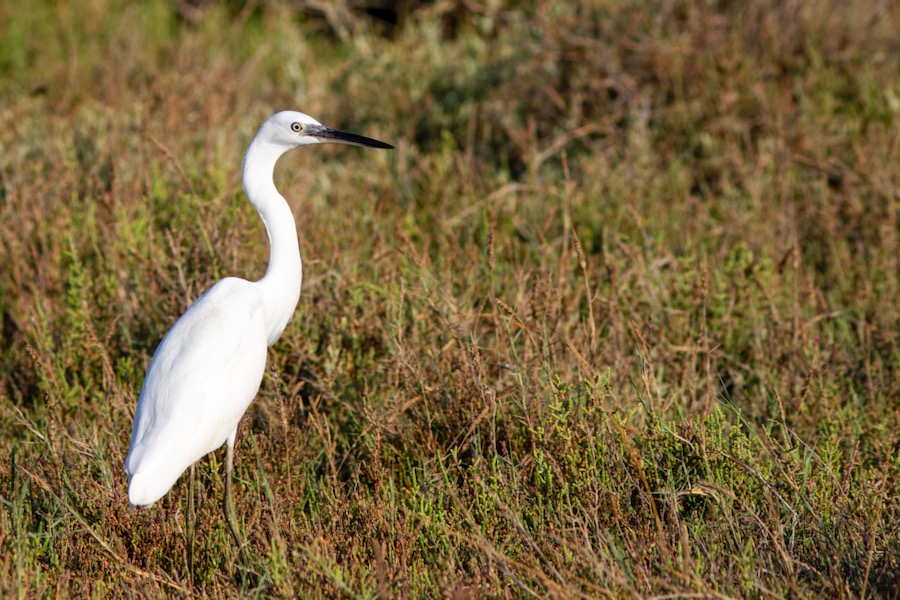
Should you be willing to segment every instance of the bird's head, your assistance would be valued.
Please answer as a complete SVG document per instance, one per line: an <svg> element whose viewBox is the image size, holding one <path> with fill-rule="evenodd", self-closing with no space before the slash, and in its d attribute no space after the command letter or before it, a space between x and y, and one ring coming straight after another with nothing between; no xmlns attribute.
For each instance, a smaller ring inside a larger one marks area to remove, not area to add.
<svg viewBox="0 0 900 600"><path fill-rule="evenodd" d="M326 127L310 116L296 111L282 111L271 116L263 125L260 131L267 141L289 149L304 145L320 143L338 143L375 148L391 149L393 146L367 137Z"/></svg>

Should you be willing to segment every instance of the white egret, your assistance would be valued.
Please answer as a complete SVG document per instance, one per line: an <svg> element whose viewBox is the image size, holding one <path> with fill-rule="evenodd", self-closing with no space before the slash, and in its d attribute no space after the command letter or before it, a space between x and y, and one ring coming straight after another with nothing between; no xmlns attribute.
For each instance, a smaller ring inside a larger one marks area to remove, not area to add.
<svg viewBox="0 0 900 600"><path fill-rule="evenodd" d="M265 371L267 349L281 336L297 305L301 290L302 266L295 223L289 205L274 185L273 174L276 161L290 149L314 143L339 143L389 149L393 146L365 137L328 128L302 112L286 111L277 113L263 123L247 150L243 164L243 184L249 199L264 222L270 243L270 260L264 277L255 283L231 276L218 282L197 299L164 336L149 365L135 412L129 452L125 464L128 480L128 496L131 506L150 506L167 493L181 475L201 457L227 444L225 511L229 526L240 544L233 516L232 487L233 451L239 422L258 391Z"/></svg>

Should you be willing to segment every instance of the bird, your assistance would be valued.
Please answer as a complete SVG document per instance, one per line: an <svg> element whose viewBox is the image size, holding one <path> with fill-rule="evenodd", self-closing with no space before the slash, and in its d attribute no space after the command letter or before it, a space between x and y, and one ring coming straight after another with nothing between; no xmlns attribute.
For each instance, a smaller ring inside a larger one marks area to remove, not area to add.
<svg viewBox="0 0 900 600"><path fill-rule="evenodd" d="M257 394L264 374L268 348L279 339L296 309L301 292L302 268L296 225L288 203L275 187L273 176L276 163L286 152L305 145L335 143L392 150L392 145L363 136L326 127L309 115L295 111L280 111L265 120L253 138L243 159L242 182L248 198L264 223L271 251L265 275L256 282L229 276L217 282L194 301L163 337L149 364L135 410L129 450L125 463L129 503L132 508L151 506L169 492L182 474L202 458L226 444L225 514L232 532L240 545L234 518L232 483L234 448L239 422Z"/></svg>

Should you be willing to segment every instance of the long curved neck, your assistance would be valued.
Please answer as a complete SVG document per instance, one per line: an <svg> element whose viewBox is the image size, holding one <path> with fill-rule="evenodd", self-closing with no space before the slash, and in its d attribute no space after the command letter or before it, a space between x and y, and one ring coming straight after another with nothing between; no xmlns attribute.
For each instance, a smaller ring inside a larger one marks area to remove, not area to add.
<svg viewBox="0 0 900 600"><path fill-rule="evenodd" d="M265 225L270 245L270 259L265 275L257 283L263 304L267 330L268 344L272 345L280 336L295 311L300 296L302 276L302 265L295 222L290 207L275 187L273 176L275 163L288 149L260 139L259 134L250 144L243 165L243 185L250 201L254 205Z"/></svg>

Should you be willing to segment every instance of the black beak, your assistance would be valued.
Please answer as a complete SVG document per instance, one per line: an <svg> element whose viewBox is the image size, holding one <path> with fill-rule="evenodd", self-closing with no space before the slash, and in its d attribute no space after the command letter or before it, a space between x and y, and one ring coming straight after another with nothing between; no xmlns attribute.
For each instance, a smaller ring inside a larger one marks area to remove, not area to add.
<svg viewBox="0 0 900 600"><path fill-rule="evenodd" d="M309 136L317 138L325 142L340 143L364 147L387 149L394 149L392 145L363 136L333 129L323 126L316 126L312 125L305 128L304 133Z"/></svg>

